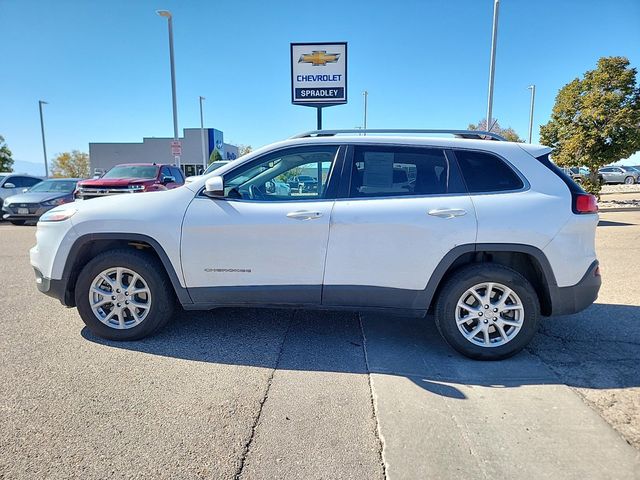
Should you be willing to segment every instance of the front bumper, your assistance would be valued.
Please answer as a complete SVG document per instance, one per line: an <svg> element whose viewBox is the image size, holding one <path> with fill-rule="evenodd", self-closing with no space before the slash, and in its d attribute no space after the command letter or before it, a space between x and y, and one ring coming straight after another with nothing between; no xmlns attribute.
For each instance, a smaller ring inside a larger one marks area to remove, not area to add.
<svg viewBox="0 0 640 480"><path fill-rule="evenodd" d="M597 298L602 282L599 270L599 263L596 259L591 265L583 277L577 284L567 287L554 287L550 289L552 315L565 315L577 313L583 310L592 304Z"/></svg>
<svg viewBox="0 0 640 480"><path fill-rule="evenodd" d="M18 205L12 205L10 206L4 205L2 209L2 218L6 220L14 220L37 221L41 215L55 207L53 206L47 206L30 204L29 206L21 207L19 208L26 208L29 213L18 213Z"/></svg>
<svg viewBox="0 0 640 480"><path fill-rule="evenodd" d="M36 286L40 292L58 300L65 306L73 306L73 301L69 297L66 287L66 281L51 279L44 277L38 269L34 267L34 269L36 280Z"/></svg>

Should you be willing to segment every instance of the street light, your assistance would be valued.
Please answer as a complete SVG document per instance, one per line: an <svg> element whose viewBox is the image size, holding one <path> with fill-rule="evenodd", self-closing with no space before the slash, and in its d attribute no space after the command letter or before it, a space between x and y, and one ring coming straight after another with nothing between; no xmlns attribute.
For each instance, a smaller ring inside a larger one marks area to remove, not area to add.
<svg viewBox="0 0 640 480"><path fill-rule="evenodd" d="M529 129L529 142L531 145L532 141L532 137L533 121L534 111L535 93L535 89L536 89L535 85L531 85L527 88L531 91L530 106Z"/></svg>
<svg viewBox="0 0 640 480"><path fill-rule="evenodd" d="M202 151L203 173L207 166L207 162L205 148L205 136L204 132L203 109L203 102L206 98L202 96L199 96L200 113L201 133L201 145Z"/></svg>
<svg viewBox="0 0 640 480"><path fill-rule="evenodd" d="M168 25L170 60L171 76L172 92L173 114L174 136L174 141L175 143L179 142L178 131L177 110L176 87L175 73L174 52L173 39L172 16L171 12L164 10L159 10L155 12L160 16L167 18ZM180 154L175 154L174 159L177 166L180 167Z"/></svg>
<svg viewBox="0 0 640 480"><path fill-rule="evenodd" d="M494 5L492 40L490 64L489 89L488 95L487 116L487 131L489 131L493 128L492 119L493 90L494 86L495 60L498 28L499 0L495 0Z"/></svg>
<svg viewBox="0 0 640 480"><path fill-rule="evenodd" d="M365 131L367 128L367 117L368 91L365 90L363 93L364 101L364 122L363 127Z"/></svg>
<svg viewBox="0 0 640 480"><path fill-rule="evenodd" d="M45 101L39 100L39 109L41 128L42 142L44 159L45 169L45 177L47 178L49 177L48 170L48 165L46 149L45 134L44 128L43 113L43 107L42 109L43 104L49 104Z"/></svg>

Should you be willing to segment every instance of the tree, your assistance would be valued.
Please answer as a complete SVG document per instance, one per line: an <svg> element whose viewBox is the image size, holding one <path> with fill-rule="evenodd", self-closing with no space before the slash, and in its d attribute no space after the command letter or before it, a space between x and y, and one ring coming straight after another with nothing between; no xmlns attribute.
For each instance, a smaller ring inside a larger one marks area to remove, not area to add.
<svg viewBox="0 0 640 480"><path fill-rule="evenodd" d="M253 150L252 146L240 144L239 146L238 144L239 157L240 157L252 152Z"/></svg>
<svg viewBox="0 0 640 480"><path fill-rule="evenodd" d="M519 142L523 143L524 139L520 138L513 128L510 127L506 128L502 128L496 120L491 129L491 132L498 134L504 137L507 141ZM473 124L469 124L468 129L471 130L482 130L484 131L488 130L486 118L483 118L477 125Z"/></svg>
<svg viewBox="0 0 640 480"><path fill-rule="evenodd" d="M298 166L290 169L284 172L277 177L277 180L286 183L294 177L302 174L303 170L302 166Z"/></svg>
<svg viewBox="0 0 640 480"><path fill-rule="evenodd" d="M600 187L598 179L598 169L611 163L628 157L640 149L640 89L636 84L636 68L630 68L628 59L624 57L603 57L598 60L597 69L587 71L582 79L576 78L561 89L556 98L550 121L541 127L540 134L541 142L554 148L553 156L554 162L562 166L587 166L591 172L588 181L583 183L588 191L598 194Z"/></svg>
<svg viewBox="0 0 640 480"><path fill-rule="evenodd" d="M5 142L4 137L0 134L0 172L12 172L12 167L14 162L12 158L12 153L11 151Z"/></svg>
<svg viewBox="0 0 640 480"><path fill-rule="evenodd" d="M89 154L75 150L72 151L72 152L66 152L58 154L52 162L51 168L51 172L54 177L83 178L89 177L90 171Z"/></svg>
<svg viewBox="0 0 640 480"><path fill-rule="evenodd" d="M216 149L214 149L211 154L209 160L209 164L213 163L214 162L223 160L223 158L219 151Z"/></svg>

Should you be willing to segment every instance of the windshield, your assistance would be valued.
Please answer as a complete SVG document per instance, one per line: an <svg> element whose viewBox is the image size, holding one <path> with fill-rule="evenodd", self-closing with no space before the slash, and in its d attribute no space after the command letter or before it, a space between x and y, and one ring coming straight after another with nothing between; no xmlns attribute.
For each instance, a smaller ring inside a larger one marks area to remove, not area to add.
<svg viewBox="0 0 640 480"><path fill-rule="evenodd" d="M52 192L69 193L73 192L76 186L77 181L73 180L48 180L39 183L28 190L31 192Z"/></svg>
<svg viewBox="0 0 640 480"><path fill-rule="evenodd" d="M149 179L157 178L158 167L156 166L126 165L114 167L100 178L128 178Z"/></svg>
<svg viewBox="0 0 640 480"><path fill-rule="evenodd" d="M628 167L622 166L624 167L621 167L624 171L629 172L636 172L637 170L636 168L632 167Z"/></svg>
<svg viewBox="0 0 640 480"><path fill-rule="evenodd" d="M206 174L210 173L215 170L227 164L229 162L223 161L218 161L210 164L204 172L203 175Z"/></svg>

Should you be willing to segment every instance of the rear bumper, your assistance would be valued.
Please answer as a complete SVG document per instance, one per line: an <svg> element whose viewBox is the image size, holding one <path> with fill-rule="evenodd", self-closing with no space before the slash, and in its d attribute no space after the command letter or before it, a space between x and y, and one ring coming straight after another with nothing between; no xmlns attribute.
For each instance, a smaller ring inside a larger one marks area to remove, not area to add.
<svg viewBox="0 0 640 480"><path fill-rule="evenodd" d="M567 287L554 287L550 289L552 315L565 315L577 313L585 309L597 299L599 290L602 282L599 270L599 263L596 259L591 265L583 277L577 284Z"/></svg>

